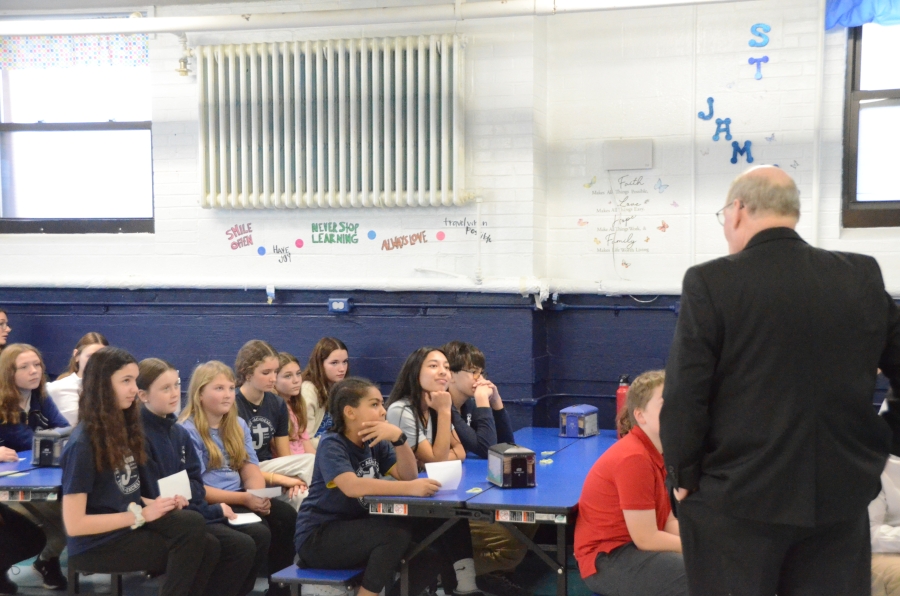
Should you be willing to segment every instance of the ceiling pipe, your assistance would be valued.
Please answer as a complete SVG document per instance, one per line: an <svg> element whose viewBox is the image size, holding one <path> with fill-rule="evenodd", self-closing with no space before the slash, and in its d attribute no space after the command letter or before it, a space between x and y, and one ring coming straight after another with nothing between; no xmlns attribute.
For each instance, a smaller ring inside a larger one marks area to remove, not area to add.
<svg viewBox="0 0 900 596"><path fill-rule="evenodd" d="M480 19L523 16L548 16L556 14L586 12L620 9L716 3L730 0L488 0L476 2L458 2L435 5L293 12L234 15L134 18L42 20L0 20L0 36L156 33L194 33L208 31L239 31L372 25Z"/></svg>

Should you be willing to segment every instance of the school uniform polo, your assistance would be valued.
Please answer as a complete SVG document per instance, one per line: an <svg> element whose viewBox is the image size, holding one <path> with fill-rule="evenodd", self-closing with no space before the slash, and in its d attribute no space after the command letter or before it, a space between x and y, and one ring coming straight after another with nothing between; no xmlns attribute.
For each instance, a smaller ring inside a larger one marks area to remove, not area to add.
<svg viewBox="0 0 900 596"><path fill-rule="evenodd" d="M578 514L575 530L575 555L582 577L586 578L596 573L595 560L599 552L609 553L617 548L633 541L628 531L623 514L623 510L655 510L658 530L662 531L671 512L671 507L665 483L666 474L662 455L640 428L636 427L611 447L595 462L585 480L578 506Z"/></svg>

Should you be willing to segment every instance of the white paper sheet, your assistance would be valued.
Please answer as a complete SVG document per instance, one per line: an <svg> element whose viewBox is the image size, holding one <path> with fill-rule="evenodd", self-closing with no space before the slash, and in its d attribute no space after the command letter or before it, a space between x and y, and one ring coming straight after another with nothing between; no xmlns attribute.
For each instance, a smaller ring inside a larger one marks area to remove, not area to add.
<svg viewBox="0 0 900 596"><path fill-rule="evenodd" d="M254 523L262 522L262 520L257 514L250 512L252 513L240 513L236 514L236 519L228 519L229 524L234 525L244 525Z"/></svg>
<svg viewBox="0 0 900 596"><path fill-rule="evenodd" d="M158 480L159 489L160 493L160 497L167 498L172 498L179 495L190 501L192 495L189 478L185 469L180 472Z"/></svg>
<svg viewBox="0 0 900 596"><path fill-rule="evenodd" d="M462 462L458 460L452 460L454 461L427 463L425 464L426 472L428 477L441 483L441 487L438 491L452 491L457 489L461 479L462 473Z"/></svg>
<svg viewBox="0 0 900 596"><path fill-rule="evenodd" d="M281 487L270 487L272 488L254 489L248 489L246 492L261 498L275 498L279 497L282 493Z"/></svg>

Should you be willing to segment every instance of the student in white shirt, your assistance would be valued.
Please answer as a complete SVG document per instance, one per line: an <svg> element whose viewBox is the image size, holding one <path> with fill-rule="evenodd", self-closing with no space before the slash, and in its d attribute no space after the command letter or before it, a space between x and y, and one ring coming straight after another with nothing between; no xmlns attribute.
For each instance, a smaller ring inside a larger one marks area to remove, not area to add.
<svg viewBox="0 0 900 596"><path fill-rule="evenodd" d="M82 385L82 375L88 360L98 350L110 344L103 334L96 332L89 332L83 336L75 346L67 371L60 375L57 380L46 385L47 392L64 418L74 427L78 422L78 408Z"/></svg>

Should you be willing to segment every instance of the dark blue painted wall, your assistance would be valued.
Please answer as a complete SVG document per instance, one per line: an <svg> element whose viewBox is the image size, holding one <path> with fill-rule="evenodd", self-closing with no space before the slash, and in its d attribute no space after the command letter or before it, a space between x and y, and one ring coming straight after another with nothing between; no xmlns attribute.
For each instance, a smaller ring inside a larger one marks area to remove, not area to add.
<svg viewBox="0 0 900 596"><path fill-rule="evenodd" d="M8 341L30 343L42 350L52 377L64 369L76 341L87 331L100 331L114 344L129 350L139 359L151 356L164 358L180 369L185 386L194 365L215 358L232 365L239 346L251 338L264 339L306 361L315 341L326 335L338 336L349 346L352 374L369 377L388 392L405 357L418 347L459 339L479 346L486 353L488 374L508 403L518 427L533 422L552 426L559 407L585 401L599 406L603 426L612 426L615 388L620 374L636 375L646 370L664 368L677 317L678 297L605 297L584 295L562 296L535 311L533 299L512 295L418 292L399 293L279 291L274 305L267 305L264 291L216 290L162 290L0 289L0 307L6 308L13 330ZM326 298L352 296L355 306L351 314L328 314Z"/></svg>

